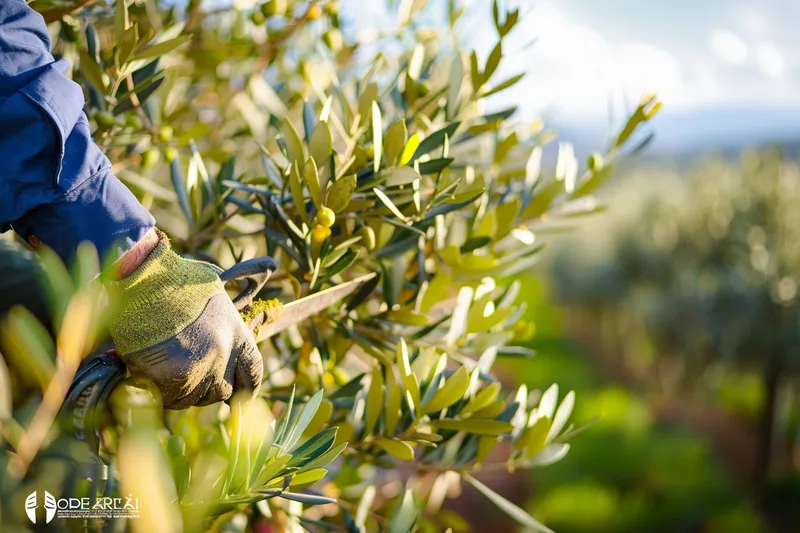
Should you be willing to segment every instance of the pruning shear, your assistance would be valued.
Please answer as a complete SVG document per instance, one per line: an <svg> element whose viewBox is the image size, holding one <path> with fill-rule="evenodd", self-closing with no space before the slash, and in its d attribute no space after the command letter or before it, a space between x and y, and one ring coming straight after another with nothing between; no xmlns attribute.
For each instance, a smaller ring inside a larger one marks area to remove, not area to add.
<svg viewBox="0 0 800 533"><path fill-rule="evenodd" d="M107 479L107 466L99 460L100 434L109 398L113 390L125 379L127 371L124 363L115 350L111 349L84 361L74 377L61 408L59 417L65 431L87 444L94 461L91 465L81 465L89 468L83 475L97 481ZM374 273L348 281L281 306L276 318L268 316L267 312L260 312L249 318L248 325L256 334L256 341L260 342L282 331L288 327L312 316L340 301L366 281L374 277ZM264 256L248 260L238 264L220 274L220 279L225 283L245 281L247 286L232 300L239 313L247 313L252 307L254 298L267 282L277 266L272 258Z"/></svg>

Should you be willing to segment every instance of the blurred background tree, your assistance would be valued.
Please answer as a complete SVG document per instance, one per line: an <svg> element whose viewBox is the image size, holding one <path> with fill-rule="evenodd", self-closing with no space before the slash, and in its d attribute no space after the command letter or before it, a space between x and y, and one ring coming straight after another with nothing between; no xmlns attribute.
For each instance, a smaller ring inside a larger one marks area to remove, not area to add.
<svg viewBox="0 0 800 533"><path fill-rule="evenodd" d="M164 413L144 392L121 386L110 399L115 421L104 432L102 455L116 473L102 489L107 495L134 494L142 500L141 518L112 526L137 530L322 531L438 531L464 529L465 520L441 505L465 485L525 528L549 530L520 507L472 476L553 464L568 453L567 439L581 428L569 423L576 395L548 384L537 390L513 379L501 382L491 374L495 361L533 355L522 343L534 333L519 275L529 270L561 222L601 209L591 194L608 179L615 164L637 150L638 128L661 108L654 96L644 97L610 140L606 154L595 153L581 166L570 143L559 143L554 168L542 164L543 147L555 138L539 121L518 121L514 105L487 112L486 100L518 84L524 73L496 76L521 13L495 4L487 21L495 36L487 53L462 48L453 31L464 11L456 1L430 6L448 22L446 31L425 26L426 2L404 0L393 7L398 22L366 51L343 35L338 3L276 0L219 5L193 1L183 4L153 1L71 2L33 1L50 25L56 54L72 60L73 78L84 86L93 135L112 160L116 174L140 197L181 252L225 266L266 253L281 264L261 298L288 301L364 275L375 274L357 293L325 313L262 344L267 378L258 401ZM88 495L99 488L77 483L69 466L81 452L66 435L59 436L51 425L78 362L103 340L101 301L89 280L99 261L84 249L69 270L45 252L44 259L57 332L53 343L33 316L18 308L3 321L3 355L12 363L13 379L2 367L2 432L5 442L2 521L25 524L23 500L35 488ZM22 383L41 393L21 395Z"/></svg>
<svg viewBox="0 0 800 533"><path fill-rule="evenodd" d="M739 158L710 157L697 162L679 178L662 169L650 174L640 169L638 179L628 179L613 197L612 203L626 204L636 197L635 207L610 218L602 227L587 231L585 245L570 246L553 262L553 279L559 300L566 304L569 316L577 322L576 335L599 343L592 353L614 377L650 395L663 423L679 423L708 438L706 454L718 454L717 463L726 467L745 495L777 531L790 531L798 514L787 504L797 496L797 421L798 407L795 389L799 325L796 281L800 275L797 204L800 199L800 169L778 151L745 151ZM652 178L661 180L655 188L650 186Z"/></svg>

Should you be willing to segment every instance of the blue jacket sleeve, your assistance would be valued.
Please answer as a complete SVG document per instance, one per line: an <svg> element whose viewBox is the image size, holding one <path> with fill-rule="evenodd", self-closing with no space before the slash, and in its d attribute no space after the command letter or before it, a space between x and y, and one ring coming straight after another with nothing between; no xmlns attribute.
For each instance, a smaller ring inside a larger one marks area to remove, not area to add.
<svg viewBox="0 0 800 533"><path fill-rule="evenodd" d="M0 5L0 226L4 229L11 227L31 244L40 242L50 246L65 259L70 257L80 242L89 241L95 245L101 257L120 256L154 226L153 218L128 189L113 175L109 161L92 140L87 119L83 111L84 100L81 88L66 76L67 65L65 60L56 61L50 53L50 40L43 19L22 0L1 0Z"/></svg>

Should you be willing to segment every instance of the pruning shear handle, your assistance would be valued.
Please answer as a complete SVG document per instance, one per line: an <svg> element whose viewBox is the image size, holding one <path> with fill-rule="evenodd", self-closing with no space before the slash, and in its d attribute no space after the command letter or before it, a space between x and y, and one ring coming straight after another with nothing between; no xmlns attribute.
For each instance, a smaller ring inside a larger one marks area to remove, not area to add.
<svg viewBox="0 0 800 533"><path fill-rule="evenodd" d="M100 431L110 395L125 377L127 371L124 363L114 349L85 360L74 377L61 408L59 417L66 432L85 442L96 459L99 452L100 440ZM277 266L272 258L265 256L248 260L238 264L220 274L220 279L226 283L245 280L246 286L233 300L236 309L241 312L251 305L254 298L267 282Z"/></svg>
<svg viewBox="0 0 800 533"><path fill-rule="evenodd" d="M277 268L276 262L270 257L266 256L262 256L239 263L220 274L220 279L226 283L242 280L246 280L247 286L232 300L238 312L245 311L252 303L254 298L268 281L271 275Z"/></svg>

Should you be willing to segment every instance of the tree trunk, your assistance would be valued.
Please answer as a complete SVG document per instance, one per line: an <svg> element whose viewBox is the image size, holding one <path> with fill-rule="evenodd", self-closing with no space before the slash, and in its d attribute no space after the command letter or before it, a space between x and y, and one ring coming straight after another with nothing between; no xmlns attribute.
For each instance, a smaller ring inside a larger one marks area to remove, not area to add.
<svg viewBox="0 0 800 533"><path fill-rule="evenodd" d="M758 425L758 439L753 477L755 491L759 496L763 495L769 478L774 440L776 414L782 371L780 363L773 359L765 367L763 379L765 394L765 404Z"/></svg>

